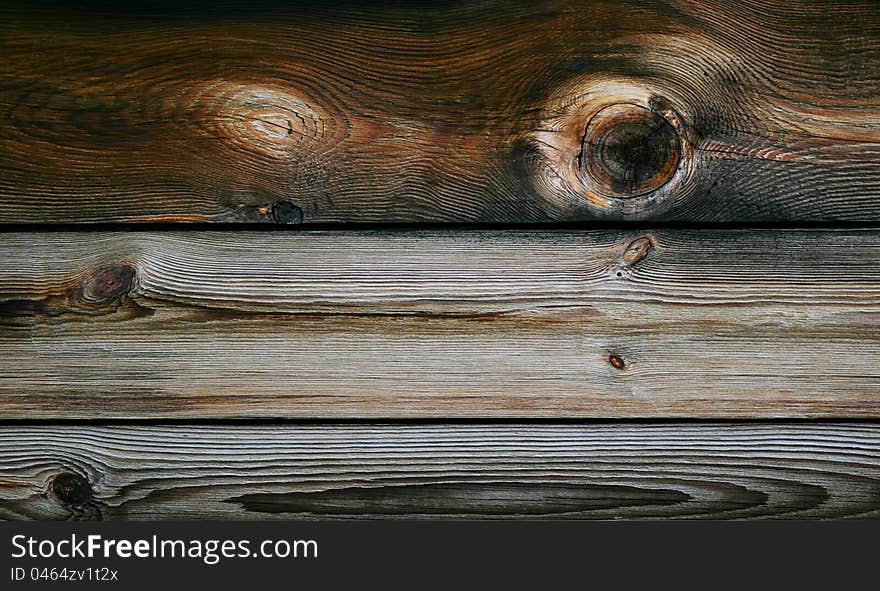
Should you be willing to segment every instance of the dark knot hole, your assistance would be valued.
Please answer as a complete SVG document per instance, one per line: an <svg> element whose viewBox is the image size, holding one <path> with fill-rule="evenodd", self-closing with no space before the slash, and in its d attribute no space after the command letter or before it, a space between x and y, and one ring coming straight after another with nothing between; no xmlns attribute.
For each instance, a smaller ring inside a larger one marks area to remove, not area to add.
<svg viewBox="0 0 880 591"><path fill-rule="evenodd" d="M626 103L612 105L599 111L587 124L582 147L581 170L595 189L604 194L622 198L631 198L657 190L671 179L679 165L682 149L680 138L674 126L661 114L639 105Z"/></svg>

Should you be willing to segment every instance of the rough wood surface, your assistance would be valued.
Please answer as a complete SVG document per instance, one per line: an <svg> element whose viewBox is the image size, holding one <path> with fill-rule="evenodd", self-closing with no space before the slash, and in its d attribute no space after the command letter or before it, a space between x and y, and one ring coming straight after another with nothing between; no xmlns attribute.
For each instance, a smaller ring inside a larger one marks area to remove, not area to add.
<svg viewBox="0 0 880 591"><path fill-rule="evenodd" d="M775 424L615 425L521 425L157 426L153 427L7 426L0 428L0 519L266 519L364 517L502 517L805 518L880 517L880 431L876 425L840 424Z"/></svg>
<svg viewBox="0 0 880 591"><path fill-rule="evenodd" d="M396 2L392 3L230 1L183 3L34 2L3 0L0 17L0 223L174 221L299 222L541 222L590 219L741 220L880 220L880 4L874 2L686 0Z"/></svg>
<svg viewBox="0 0 880 591"><path fill-rule="evenodd" d="M0 400L4 418L285 417L880 417L880 234L874 231L683 230L647 232L379 232L9 233L0 240Z"/></svg>

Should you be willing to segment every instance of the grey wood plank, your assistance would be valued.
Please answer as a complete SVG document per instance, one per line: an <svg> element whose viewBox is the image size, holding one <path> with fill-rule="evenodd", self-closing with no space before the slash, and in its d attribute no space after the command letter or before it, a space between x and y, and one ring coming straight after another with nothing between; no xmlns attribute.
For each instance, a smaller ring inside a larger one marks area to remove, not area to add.
<svg viewBox="0 0 880 591"><path fill-rule="evenodd" d="M436 417L879 417L880 409L880 235L872 230L673 230L667 231L448 232L16 233L0 235L0 402L3 418Z"/></svg>
<svg viewBox="0 0 880 591"><path fill-rule="evenodd" d="M880 517L880 428L876 425L836 423L802 424L617 424L573 425L449 425L344 425L2 426L0 434L0 519L282 519L446 517L485 518L710 518L715 519Z"/></svg>

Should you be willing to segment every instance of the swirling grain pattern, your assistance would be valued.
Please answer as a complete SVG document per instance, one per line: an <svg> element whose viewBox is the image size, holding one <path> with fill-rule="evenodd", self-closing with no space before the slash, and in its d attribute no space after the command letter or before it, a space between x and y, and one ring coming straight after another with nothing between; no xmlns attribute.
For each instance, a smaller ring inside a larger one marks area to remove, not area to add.
<svg viewBox="0 0 880 591"><path fill-rule="evenodd" d="M876 426L843 423L795 424L672 424L662 425L293 425L135 426L113 427L3 426L0 435L0 518L99 520L208 519L449 518L701 518L720 519L877 517L880 498L880 433Z"/></svg>
<svg viewBox="0 0 880 591"><path fill-rule="evenodd" d="M691 220L701 222L767 220L880 220L880 5L872 1L735 2L731 0L575 0L359 3L282 2L112 3L89 0L76 5L5 0L0 15L0 222L172 222L205 221L305 223L411 222L542 222L595 219Z"/></svg>

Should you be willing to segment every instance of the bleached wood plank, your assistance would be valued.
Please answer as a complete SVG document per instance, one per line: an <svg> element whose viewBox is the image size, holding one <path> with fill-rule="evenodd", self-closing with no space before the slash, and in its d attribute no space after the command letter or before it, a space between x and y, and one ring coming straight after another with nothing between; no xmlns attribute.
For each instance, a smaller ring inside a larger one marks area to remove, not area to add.
<svg viewBox="0 0 880 591"><path fill-rule="evenodd" d="M4 418L294 417L880 417L880 235L872 231L685 230L654 232L529 232L303 233L91 233L3 234L0 249L0 397Z"/></svg>

